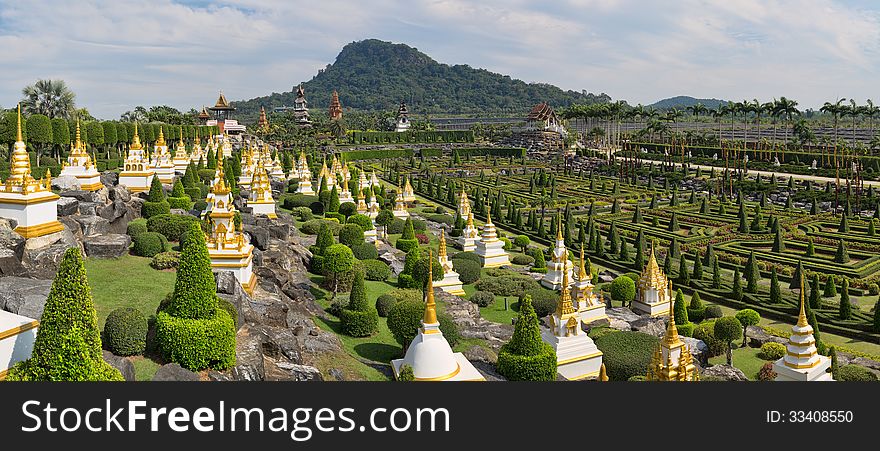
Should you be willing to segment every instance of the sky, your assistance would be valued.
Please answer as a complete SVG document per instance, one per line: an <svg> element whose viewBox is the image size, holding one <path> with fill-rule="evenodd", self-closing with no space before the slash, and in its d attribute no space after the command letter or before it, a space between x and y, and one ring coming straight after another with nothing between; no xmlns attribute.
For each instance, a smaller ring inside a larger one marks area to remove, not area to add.
<svg viewBox="0 0 880 451"><path fill-rule="evenodd" d="M768 100L782 95L798 101L800 108L818 108L822 103L846 97L863 104L868 97L880 103L876 87L880 69L880 4L871 1L813 0L688 0L666 1L605 0L319 0L232 0L215 2L158 0L24 1L0 0L0 43L5 59L0 75L0 106L9 108L21 98L21 88L41 78L64 79L77 95L77 103L99 118L113 119L138 105L169 105L185 110L213 104L221 88L231 101L291 90L331 62L346 43L371 38L409 44L445 64L466 64L531 82L551 83L565 89L609 94L613 99L645 104L677 95L735 100Z"/></svg>

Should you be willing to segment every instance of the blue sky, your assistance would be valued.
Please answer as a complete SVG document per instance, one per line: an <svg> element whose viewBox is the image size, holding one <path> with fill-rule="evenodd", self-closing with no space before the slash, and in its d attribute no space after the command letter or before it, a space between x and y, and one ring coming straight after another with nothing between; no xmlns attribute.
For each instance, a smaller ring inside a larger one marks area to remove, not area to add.
<svg viewBox="0 0 880 451"><path fill-rule="evenodd" d="M4 48L4 66L0 74L0 106L9 107L19 99L21 88L39 78L63 78L78 95L77 102L101 118L114 118L137 105L167 104L183 109L213 103L220 88L231 99L245 99L289 89L332 61L342 46L351 41L373 38L406 43L447 64L468 64L532 82L546 82L568 89L608 93L612 98L647 104L676 94L737 100L785 96L797 100L802 109L841 97L880 101L876 86L880 65L880 5L870 1L796 0L683 0L671 2L623 0L518 0L354 1L246 0L177 2L168 0L64 1L40 0L20 1L0 0L0 48Z"/></svg>

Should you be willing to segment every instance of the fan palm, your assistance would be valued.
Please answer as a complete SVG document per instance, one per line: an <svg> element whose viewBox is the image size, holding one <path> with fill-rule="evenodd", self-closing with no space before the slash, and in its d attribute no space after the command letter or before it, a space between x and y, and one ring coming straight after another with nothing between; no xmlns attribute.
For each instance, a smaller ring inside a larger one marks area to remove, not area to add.
<svg viewBox="0 0 880 451"><path fill-rule="evenodd" d="M52 118L58 117L68 119L75 113L75 95L67 86L63 80L47 80L38 80L32 85L23 88L22 93L24 97L21 102L22 107L30 114L42 114Z"/></svg>

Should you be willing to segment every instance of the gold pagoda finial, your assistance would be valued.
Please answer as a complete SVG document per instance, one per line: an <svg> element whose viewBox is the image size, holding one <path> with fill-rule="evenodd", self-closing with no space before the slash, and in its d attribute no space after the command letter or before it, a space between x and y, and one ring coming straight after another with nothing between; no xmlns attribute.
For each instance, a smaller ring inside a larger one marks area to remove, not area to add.
<svg viewBox="0 0 880 451"><path fill-rule="evenodd" d="M579 281L583 281L587 279L588 275L586 271L585 264L584 246L581 243L580 254L580 264L578 278Z"/></svg>
<svg viewBox="0 0 880 451"><path fill-rule="evenodd" d="M185 145L184 141L183 140L183 126L181 126L179 130L179 140L178 144L181 145Z"/></svg>
<svg viewBox="0 0 880 451"><path fill-rule="evenodd" d="M606 368L604 363L602 363L600 367L600 372L597 380L602 382L606 382L610 380L609 379L607 375Z"/></svg>
<svg viewBox="0 0 880 451"><path fill-rule="evenodd" d="M423 324L434 324L438 323L436 312L436 305L434 297L432 280L433 276L432 271L433 256L431 250L429 250L429 271L427 279L426 298L426 307L423 319Z"/></svg>
<svg viewBox="0 0 880 451"><path fill-rule="evenodd" d="M493 225L491 219L491 204L488 204L487 207L487 218L486 225Z"/></svg>
<svg viewBox="0 0 880 451"><path fill-rule="evenodd" d="M17 134L16 141L19 142L23 142L23 137L21 121L21 107L19 102L18 106L17 123Z"/></svg>
<svg viewBox="0 0 880 451"><path fill-rule="evenodd" d="M446 229L441 228L440 231L439 244L438 253L438 257L446 257L447 255L446 243L445 238L445 234L444 230Z"/></svg>
<svg viewBox="0 0 880 451"><path fill-rule="evenodd" d="M670 318L667 327L666 333L664 338L664 342L669 345L673 344L678 343L679 339L677 328L675 323L673 302L673 298L671 295L669 298L669 312Z"/></svg>
<svg viewBox="0 0 880 451"><path fill-rule="evenodd" d="M166 143L164 137L164 127L160 127L160 131L159 136L156 142L157 147L158 146L164 146Z"/></svg>
<svg viewBox="0 0 880 451"><path fill-rule="evenodd" d="M132 139L132 144L130 145L130 149L133 150L142 150L142 146L139 138L138 131L138 125L137 121L135 121L134 126L134 133Z"/></svg>
<svg viewBox="0 0 880 451"><path fill-rule="evenodd" d="M556 315L560 317L575 314L576 311L573 305L571 295L568 287L569 285L569 280L568 271L563 270L563 277L561 287L561 293L560 298L557 304Z"/></svg>
<svg viewBox="0 0 880 451"><path fill-rule="evenodd" d="M78 117L76 122L75 143L75 147L78 151L79 150L81 145L81 136L80 121Z"/></svg>
<svg viewBox="0 0 880 451"><path fill-rule="evenodd" d="M804 293L805 289L803 272L801 272L800 279L800 300L799 298L800 306L800 310L797 325L800 327L805 327L809 325L805 312L805 298Z"/></svg>
<svg viewBox="0 0 880 451"><path fill-rule="evenodd" d="M473 226L474 228L473 217L473 213L469 211L467 221L467 225L472 228Z"/></svg>
<svg viewBox="0 0 880 451"><path fill-rule="evenodd" d="M556 240L559 241L563 240L562 230L561 217L561 216L559 212L557 212L557 233Z"/></svg>

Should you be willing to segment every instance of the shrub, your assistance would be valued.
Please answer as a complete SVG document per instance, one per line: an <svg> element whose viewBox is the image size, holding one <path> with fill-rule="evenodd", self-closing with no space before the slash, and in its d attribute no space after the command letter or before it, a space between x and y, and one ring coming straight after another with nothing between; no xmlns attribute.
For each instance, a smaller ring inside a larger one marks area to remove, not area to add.
<svg viewBox="0 0 880 451"><path fill-rule="evenodd" d="M591 329L588 334L594 341L606 335L613 333L620 332L616 329L612 328L608 326L601 326L599 327L595 327Z"/></svg>
<svg viewBox="0 0 880 451"><path fill-rule="evenodd" d="M97 317L81 254L77 247L66 249L45 303L30 358L17 363L8 371L6 380L14 381L123 381L121 373L103 360L101 339L97 324Z"/></svg>
<svg viewBox="0 0 880 451"><path fill-rule="evenodd" d="M428 244L430 241L427 235L423 233L418 233L417 235L416 233L416 238L419 244L422 245Z"/></svg>
<svg viewBox="0 0 880 451"><path fill-rule="evenodd" d="M531 266L535 261L533 257L523 254L515 254L511 260L512 263L518 265L524 265Z"/></svg>
<svg viewBox="0 0 880 451"><path fill-rule="evenodd" d="M135 255L146 257L153 257L156 255L165 251L167 242L165 236L155 232L145 232L138 235L134 240L133 251Z"/></svg>
<svg viewBox="0 0 880 451"><path fill-rule="evenodd" d="M386 281L391 274L391 269L387 264L381 261L372 259L362 260L361 263L364 269L366 280L375 281ZM357 253L354 257L358 258Z"/></svg>
<svg viewBox="0 0 880 451"><path fill-rule="evenodd" d="M307 207L297 207L294 209L292 209L292 213L298 220L303 222L310 221L314 219L314 215L312 211Z"/></svg>
<svg viewBox="0 0 880 451"><path fill-rule="evenodd" d="M223 310L227 312L233 320L237 331L238 325L238 321L239 313L236 307L230 302L222 298L218 298L218 308Z"/></svg>
<svg viewBox="0 0 880 451"><path fill-rule="evenodd" d="M695 323L701 322L705 317L705 308L698 292L695 291L692 296L689 304L687 310L689 320Z"/></svg>
<svg viewBox="0 0 880 451"><path fill-rule="evenodd" d="M351 247L365 244L364 243L364 233L360 226L356 224L345 224L340 228L338 237L339 243Z"/></svg>
<svg viewBox="0 0 880 451"><path fill-rule="evenodd" d="M415 377L413 369L410 365L404 365L400 368L400 372L397 376L397 381L402 382L410 382L415 381Z"/></svg>
<svg viewBox="0 0 880 451"><path fill-rule="evenodd" d="M171 206L168 201L163 200L159 202L154 202L146 201L142 206L141 212L141 216L145 218L150 218L154 216L161 215L169 214Z"/></svg>
<svg viewBox="0 0 880 451"><path fill-rule="evenodd" d="M398 299L388 294L383 294L377 298L376 303L376 308L377 312L380 317L387 317L390 310L398 301Z"/></svg>
<svg viewBox="0 0 880 451"><path fill-rule="evenodd" d="M418 239L414 238L415 239L410 239L398 238L395 244L395 247L405 253L407 253L412 250L419 247L419 243Z"/></svg>
<svg viewBox="0 0 880 451"><path fill-rule="evenodd" d="M486 291L476 291L471 295L470 300L473 303L481 307L487 307L493 304L495 300L495 296L493 293Z"/></svg>
<svg viewBox="0 0 880 451"><path fill-rule="evenodd" d="M611 284L610 291L612 300L620 302L624 305L629 304L635 298L636 289L635 284L632 279L624 275L625 276L617 276Z"/></svg>
<svg viewBox="0 0 880 451"><path fill-rule="evenodd" d="M853 364L845 365L839 368L838 373L838 380L843 381L866 382L877 381L878 379L877 375L866 368Z"/></svg>
<svg viewBox="0 0 880 451"><path fill-rule="evenodd" d="M163 234L168 241L180 241L183 233L187 231L193 223L199 225L199 219L193 216L187 215L181 215L163 214L151 217L147 221L147 227L148 231Z"/></svg>
<svg viewBox="0 0 880 451"><path fill-rule="evenodd" d="M325 213L325 208L323 203L319 201L314 201L316 202L310 203L308 208L311 210L314 215L320 215Z"/></svg>
<svg viewBox="0 0 880 451"><path fill-rule="evenodd" d="M761 346L760 351L760 357L765 360L769 360L774 361L779 359L783 357L786 352L786 348L784 344L773 342L766 342Z"/></svg>
<svg viewBox="0 0 880 451"><path fill-rule="evenodd" d="M739 320L735 317L728 316L719 318L716 320L713 328L715 338L724 342L726 346L727 356L727 363L731 364L732 357L731 352L731 345L732 341L740 337L743 333L743 327Z"/></svg>
<svg viewBox="0 0 880 451"><path fill-rule="evenodd" d="M344 334L354 337L366 337L371 335L378 331L378 315L376 309L367 302L366 290L364 284L364 274L360 271L356 271L347 308L343 308L339 317L341 322L342 330Z"/></svg>
<svg viewBox="0 0 880 451"><path fill-rule="evenodd" d="M302 232L308 235L318 235L319 232L322 225L326 224L329 228L332 235L338 235L340 228L341 230L342 225L336 222L324 220L325 219L313 219L302 224L300 228Z"/></svg>
<svg viewBox="0 0 880 451"><path fill-rule="evenodd" d="M678 324L676 325L679 335L688 337L692 337L696 324L689 322L684 324Z"/></svg>
<svg viewBox="0 0 880 451"><path fill-rule="evenodd" d="M425 304L420 300L406 299L408 300L399 301L392 306L388 312L387 319L387 325L392 334L397 342L406 348L416 335L425 311Z"/></svg>
<svg viewBox="0 0 880 451"><path fill-rule="evenodd" d="M470 284L480 280L482 265L478 262L474 262L473 260L465 258L456 258L452 260L454 270L459 274L459 278L463 284Z"/></svg>
<svg viewBox="0 0 880 451"><path fill-rule="evenodd" d="M129 307L123 307L112 311L106 319L103 334L104 343L113 354L121 356L141 355L145 350L148 325L145 317L139 310Z"/></svg>
<svg viewBox="0 0 880 451"><path fill-rule="evenodd" d="M597 346L603 353L603 359L609 379L613 381L625 381L634 376L644 376L651 361L654 350L659 342L658 338L644 333L628 331L619 331L621 332L607 334L598 338L595 342Z"/></svg>
<svg viewBox="0 0 880 451"><path fill-rule="evenodd" d="M398 287L408 289L413 288L417 288L417 284L411 274L404 274L400 273L398 277L398 284L397 282Z"/></svg>
<svg viewBox="0 0 880 451"><path fill-rule="evenodd" d="M332 288L335 295L339 290L339 286L340 278L343 274L353 270L355 261L352 251L344 245L340 244L333 244L324 251L323 257L322 269L323 273L332 277Z"/></svg>
<svg viewBox="0 0 880 451"><path fill-rule="evenodd" d="M398 218L395 218L387 227L386 233L391 234L402 234L404 229L405 221Z"/></svg>
<svg viewBox="0 0 880 451"><path fill-rule="evenodd" d="M299 207L310 207L313 203L318 201L318 197L316 196L300 194L293 194L291 195L284 195L282 202L282 207L286 209L292 210Z"/></svg>
<svg viewBox="0 0 880 451"><path fill-rule="evenodd" d="M457 345L460 339L460 334L457 326L450 315L443 313L438 313L437 317L439 323L439 327L444 337L447 341L452 348Z"/></svg>
<svg viewBox="0 0 880 451"><path fill-rule="evenodd" d="M364 261L369 260L374 260L378 259L378 250L375 244L366 242L351 247L353 253L356 259Z"/></svg>
<svg viewBox="0 0 880 451"><path fill-rule="evenodd" d="M519 297L520 303L525 296L530 296L532 300L532 304L537 316L542 318L550 314L556 310L559 297L558 293L554 291L541 288L535 288L523 292Z"/></svg>
<svg viewBox="0 0 880 451"><path fill-rule="evenodd" d="M189 197L168 197L167 201L170 208L188 210L190 209L192 203Z"/></svg>
<svg viewBox="0 0 880 451"><path fill-rule="evenodd" d="M147 226L146 219L139 219L133 220L128 224L126 232L133 240L142 233L147 232Z"/></svg>
<svg viewBox="0 0 880 451"><path fill-rule="evenodd" d="M361 214L355 214L348 217L346 221L347 224L355 224L359 226L361 230L365 232L374 229L372 221L368 216Z"/></svg>
<svg viewBox="0 0 880 451"><path fill-rule="evenodd" d="M711 305L705 308L705 319L710 319L721 318L723 315L723 313L720 306L716 305Z"/></svg>
<svg viewBox="0 0 880 451"><path fill-rule="evenodd" d="M157 270L161 270L177 268L179 261L179 252L173 251L169 251L165 252L161 252L153 256L150 266Z"/></svg>
<svg viewBox="0 0 880 451"><path fill-rule="evenodd" d="M341 224L346 220L345 216L337 212L325 212L323 217L327 220L331 220Z"/></svg>
<svg viewBox="0 0 880 451"><path fill-rule="evenodd" d="M357 207L354 203L350 202L345 202L340 205L338 212L343 216L347 218L351 216L356 213Z"/></svg>
<svg viewBox="0 0 880 451"><path fill-rule="evenodd" d="M712 357L720 355L726 350L726 344L714 337L714 320L712 321L705 321L697 325L694 329L693 334L693 338L701 340L707 345L708 351L708 356Z"/></svg>
<svg viewBox="0 0 880 451"><path fill-rule="evenodd" d="M479 264L483 263L480 258L476 253L472 252L459 252L452 255L450 259L461 259L473 261Z"/></svg>
<svg viewBox="0 0 880 451"><path fill-rule="evenodd" d="M774 381L778 374L773 370L773 362L765 362L762 366L757 375L757 381Z"/></svg>
<svg viewBox="0 0 880 451"><path fill-rule="evenodd" d="M532 278L526 275L510 272L505 272L497 276L489 276L482 278L474 285L477 290L488 291L500 296L514 296L529 290L538 288L539 284Z"/></svg>
<svg viewBox="0 0 880 451"><path fill-rule="evenodd" d="M498 353L497 368L498 372L510 381L552 381L556 379L557 367L557 359L555 349L541 339L538 319L532 307L531 298L527 296L520 302L520 314L516 322L513 335L509 342L503 345Z"/></svg>
<svg viewBox="0 0 880 451"><path fill-rule="evenodd" d="M871 295L876 295L880 294L880 285L879 287L877 283L870 283L867 288L868 294Z"/></svg>

